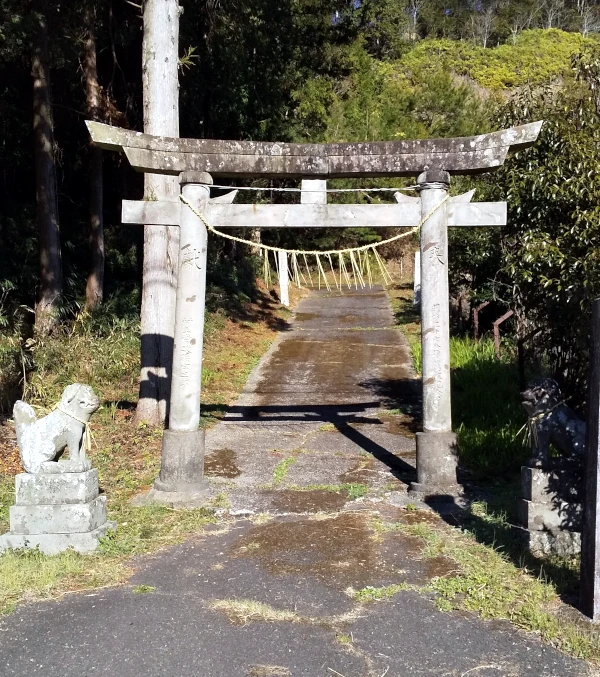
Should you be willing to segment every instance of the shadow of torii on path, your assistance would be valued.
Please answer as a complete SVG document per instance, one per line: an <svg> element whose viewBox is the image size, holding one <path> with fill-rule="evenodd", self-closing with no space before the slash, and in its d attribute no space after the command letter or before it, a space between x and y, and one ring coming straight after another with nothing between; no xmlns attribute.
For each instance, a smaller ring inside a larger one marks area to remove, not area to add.
<svg viewBox="0 0 600 677"><path fill-rule="evenodd" d="M291 423L309 423L332 424L335 429L358 447L388 467L392 474L408 484L416 473L414 467L370 438L354 426L358 424L363 425L384 425L380 419L366 414L380 407L379 401L339 405L282 405L230 406L225 409L224 424L268 424L273 425ZM211 406L204 407L204 412L210 412Z"/></svg>

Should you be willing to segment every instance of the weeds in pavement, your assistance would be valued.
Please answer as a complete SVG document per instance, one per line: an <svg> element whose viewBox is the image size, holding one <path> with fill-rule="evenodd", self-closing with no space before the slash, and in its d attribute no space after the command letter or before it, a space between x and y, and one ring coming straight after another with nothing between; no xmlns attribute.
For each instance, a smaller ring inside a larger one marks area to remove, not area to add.
<svg viewBox="0 0 600 677"><path fill-rule="evenodd" d="M363 604L388 599L403 591L410 589L407 583L403 583L379 587L367 586L359 590L348 589L347 594L355 601Z"/></svg>
<svg viewBox="0 0 600 677"><path fill-rule="evenodd" d="M344 633L337 633L336 636L336 642L341 645L344 646L350 646L354 643L353 642L352 636Z"/></svg>
<svg viewBox="0 0 600 677"><path fill-rule="evenodd" d="M281 461L275 468L273 472L273 485L281 484L287 475L290 467L297 462L297 458L294 456L290 456Z"/></svg>
<svg viewBox="0 0 600 677"><path fill-rule="evenodd" d="M156 587L142 584L141 585L137 585L133 588L133 592L137 594L146 594L154 592L156 589Z"/></svg>

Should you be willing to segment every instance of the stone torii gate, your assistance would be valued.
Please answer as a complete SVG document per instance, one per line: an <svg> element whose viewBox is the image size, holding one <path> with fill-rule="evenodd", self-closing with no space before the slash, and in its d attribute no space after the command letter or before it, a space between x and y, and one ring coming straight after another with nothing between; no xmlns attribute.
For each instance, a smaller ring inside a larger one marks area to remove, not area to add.
<svg viewBox="0 0 600 677"><path fill-rule="evenodd" d="M465 138L392 142L325 144L294 144L185 139L158 137L87 121L93 142L103 149L122 151L136 171L180 175L182 200L123 202L122 223L180 226L180 248L169 429L163 435L161 471L149 498L166 502L192 503L201 498L207 484L203 475L204 435L199 426L207 245L207 228L197 213L215 228L324 227L415 227L421 223L421 285L423 400L423 431L417 434L417 480L411 490L428 494L454 494L458 492L456 438L452 432L450 382L448 256L447 228L458 226L501 226L506 224L506 203L470 203L474 191L448 200L450 174L475 174L501 167L509 151L523 149L536 141L542 122L537 122L485 135ZM291 178L319 180L330 178L387 177L417 176L419 198L397 194L397 204L357 205L323 203L322 197L291 205L232 204L236 191L212 200L209 192L214 177Z"/></svg>

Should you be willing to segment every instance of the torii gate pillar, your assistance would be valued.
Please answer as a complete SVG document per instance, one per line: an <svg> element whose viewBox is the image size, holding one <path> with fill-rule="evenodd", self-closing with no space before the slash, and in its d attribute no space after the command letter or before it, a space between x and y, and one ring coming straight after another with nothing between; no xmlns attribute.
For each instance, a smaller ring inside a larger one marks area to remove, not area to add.
<svg viewBox="0 0 600 677"><path fill-rule="evenodd" d="M149 502L175 502L190 505L203 500L208 484L203 473L205 446L204 430L199 428L207 258L207 228L190 208L181 210L180 224L180 243L173 357L173 366L169 415L169 427L163 434L160 474L147 498ZM210 195L209 185L213 183L211 175L204 172L185 172L180 175L182 197L197 210L205 211Z"/></svg>
<svg viewBox="0 0 600 677"><path fill-rule="evenodd" d="M439 207L440 203L446 199L451 177L446 171L430 170L418 176L422 218L434 212L423 224L421 231L421 321L423 400L423 432L417 433L417 482L411 485L411 491L428 494L457 494L460 488L457 482L457 456L456 435L452 432L449 335L448 234L447 203Z"/></svg>

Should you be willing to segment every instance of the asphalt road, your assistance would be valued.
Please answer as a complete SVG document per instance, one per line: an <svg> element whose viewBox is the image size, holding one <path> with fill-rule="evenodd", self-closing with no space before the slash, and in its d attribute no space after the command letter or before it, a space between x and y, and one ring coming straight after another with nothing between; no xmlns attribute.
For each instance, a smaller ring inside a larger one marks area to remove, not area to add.
<svg viewBox="0 0 600 677"><path fill-rule="evenodd" d="M0 620L0 676L105 677L211 677L384 677L426 676L449 677L572 677L590 674L585 663L570 658L505 622L484 621L471 614L439 612L430 594L407 589L385 601L361 605L348 596L349 591L395 584L422 587L433 577L455 574L456 563L442 556L429 561L421 556L421 541L397 531L376 535L375 519L408 519L401 507L408 483L414 478L414 431L418 426L419 388L413 377L409 352L402 335L394 327L388 298L381 289L343 294L318 292L299 303L294 320L250 376L245 391L224 420L208 433L206 470L214 493L224 493L231 506L218 526L180 546L139 560L131 583L120 588L67 596L59 601L26 605ZM369 488L368 496L355 500L334 488L342 484L359 484ZM275 482L275 469L292 457L284 477ZM434 524L440 519L431 511L422 518ZM151 593L135 592L139 584Z"/></svg>

